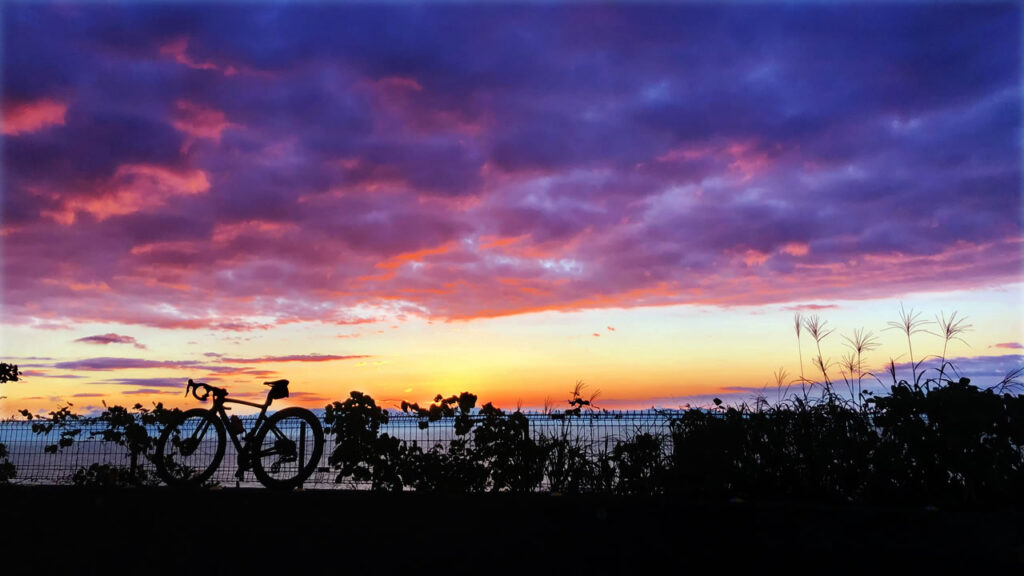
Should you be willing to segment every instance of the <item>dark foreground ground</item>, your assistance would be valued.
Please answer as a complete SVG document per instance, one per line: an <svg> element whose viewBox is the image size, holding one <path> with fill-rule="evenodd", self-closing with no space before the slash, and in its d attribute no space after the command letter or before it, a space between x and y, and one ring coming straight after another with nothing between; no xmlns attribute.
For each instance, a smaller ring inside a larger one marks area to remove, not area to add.
<svg viewBox="0 0 1024 576"><path fill-rule="evenodd" d="M923 568L995 569L1019 574L1024 567L1024 526L1020 513L1010 510L837 507L800 504L696 503L663 498L486 495L442 496L407 493L394 495L333 491L283 493L244 489L186 492L165 489L87 490L64 487L0 487L0 573L59 573L67 574L232 573L244 570L254 573L406 574L679 573L705 568L729 571L779 567L801 572L910 567L917 573Z"/></svg>

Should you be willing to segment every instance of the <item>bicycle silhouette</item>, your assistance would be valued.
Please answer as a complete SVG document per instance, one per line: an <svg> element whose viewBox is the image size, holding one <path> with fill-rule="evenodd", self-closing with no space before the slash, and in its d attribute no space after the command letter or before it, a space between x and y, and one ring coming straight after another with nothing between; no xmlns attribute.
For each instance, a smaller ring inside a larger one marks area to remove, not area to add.
<svg viewBox="0 0 1024 576"><path fill-rule="evenodd" d="M245 470L251 469L260 483L269 488L286 490L297 487L315 471L323 452L324 436L319 419L308 409L290 406L267 417L267 410L274 400L288 397L288 380L279 380L265 383L270 389L263 404L228 398L228 390L189 379L186 389L186 396L190 393L204 403L212 392L213 404L210 409L198 408L189 409L160 433L156 446L155 463L157 474L170 486L198 486L210 479L218 467L225 453L226 438L229 434L238 454L238 468L235 475L239 483L244 479ZM259 417L247 433L242 422L236 415L228 418L226 403L234 403L260 408Z"/></svg>

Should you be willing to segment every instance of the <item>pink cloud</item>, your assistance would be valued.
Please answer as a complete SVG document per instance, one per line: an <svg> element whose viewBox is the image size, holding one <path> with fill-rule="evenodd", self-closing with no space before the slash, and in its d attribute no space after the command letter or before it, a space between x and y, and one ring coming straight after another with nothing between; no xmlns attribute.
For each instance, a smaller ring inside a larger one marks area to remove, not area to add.
<svg viewBox="0 0 1024 576"><path fill-rule="evenodd" d="M201 170L176 170L156 165L140 164L126 164L118 167L113 176L98 188L84 193L65 196L59 209L42 212L61 224L68 225L75 223L77 212L89 213L101 221L114 216L121 216L145 210L152 210L164 206L171 197L201 194L209 190L210 183L206 173Z"/></svg>
<svg viewBox="0 0 1024 576"><path fill-rule="evenodd" d="M1024 344L1019 343L1015 342L1006 342L1002 343L998 343L990 347L1006 349L1024 349Z"/></svg>
<svg viewBox="0 0 1024 576"><path fill-rule="evenodd" d="M222 132L226 129L236 125L228 122L224 112L186 100L178 100L175 105L175 112L172 123L175 128L196 138L202 138L220 141Z"/></svg>
<svg viewBox="0 0 1024 576"><path fill-rule="evenodd" d="M193 69L204 70L221 71L226 76L232 76L237 74L237 70L231 66L221 66L209 61L198 61L188 54L190 41L189 37L181 37L160 47L160 54L166 56L170 56L178 63Z"/></svg>
<svg viewBox="0 0 1024 576"><path fill-rule="evenodd" d="M55 125L64 125L67 108L67 104L53 99L44 98L39 100L17 103L8 102L4 104L2 133L6 136L16 136L36 132Z"/></svg>

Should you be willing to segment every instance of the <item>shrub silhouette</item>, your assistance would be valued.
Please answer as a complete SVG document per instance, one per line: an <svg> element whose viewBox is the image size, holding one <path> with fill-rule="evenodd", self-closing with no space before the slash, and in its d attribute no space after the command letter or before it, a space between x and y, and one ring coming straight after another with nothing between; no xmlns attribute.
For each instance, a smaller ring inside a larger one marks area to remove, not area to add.
<svg viewBox="0 0 1024 576"><path fill-rule="evenodd" d="M541 433L537 441L544 460L543 471L552 492L569 494L610 491L614 481L614 471L606 443L603 448L592 444L575 430L581 426L598 410L594 403L598 391L585 400L582 395L585 385L578 380L569 401L570 408L563 411L549 411L548 417L561 423L557 432L552 434Z"/></svg>
<svg viewBox="0 0 1024 576"><path fill-rule="evenodd" d="M44 453L55 454L72 446L88 426L102 424L102 429L91 432L90 436L127 449L129 457L129 466L95 463L78 468L71 476L72 483L81 486L121 486L158 483L141 465L140 457L148 459L161 429L180 414L179 409L167 410L160 402L152 409L145 408L140 404L136 404L130 409L117 405L107 407L104 402L105 410L97 417L88 417L77 414L72 409L73 405L69 403L43 416L35 415L24 409L19 411L27 420L32 421L32 432L39 435L49 435L55 428L58 432L58 443L44 446Z"/></svg>
<svg viewBox="0 0 1024 576"><path fill-rule="evenodd" d="M348 478L361 482L370 482L372 490L401 490L404 484L400 475L407 448L399 439L379 433L380 427L390 421L387 412L378 406L371 396L353 390L344 402L335 402L325 408L325 434L334 433L335 447L329 458L330 465L337 471L336 482L341 482Z"/></svg>
<svg viewBox="0 0 1024 576"><path fill-rule="evenodd" d="M835 500L856 499L862 490L863 479L874 442L869 422L862 413L838 401L833 396L832 401L806 402L799 398L788 404L751 409L745 405L713 410L690 409L671 423L673 444L672 463L672 490L691 497L720 498L730 497Z"/></svg>
<svg viewBox="0 0 1024 576"><path fill-rule="evenodd" d="M890 394L871 399L875 406L874 421L882 432L873 463L876 472L871 485L872 494L878 499L923 502L1019 501L1024 478L1024 397L977 388L965 377L957 381L925 388L900 381L891 387Z"/></svg>
<svg viewBox="0 0 1024 576"><path fill-rule="evenodd" d="M483 492L488 484L488 470L478 459L467 436L474 424L471 414L478 397L464 391L459 397L453 396L446 399L439 394L429 408L421 408L415 403L401 402L403 412L415 414L420 418L419 429L426 429L430 423L453 417L453 432L457 437L446 444L437 443L425 452L414 442L408 448L402 474L407 485L415 490L446 493Z"/></svg>
<svg viewBox="0 0 1024 576"><path fill-rule="evenodd" d="M473 430L474 440L474 453L477 460L489 471L490 477L489 487L491 491L529 492L536 488L543 478L543 450L530 436L528 419L520 410L508 415L490 403L486 403L480 410L480 419Z"/></svg>
<svg viewBox="0 0 1024 576"><path fill-rule="evenodd" d="M16 467L8 459L8 451L6 445L0 442L0 484L7 483L16 476ZM6 363L0 363L0 384L12 381L18 381L21 374L17 365ZM0 400L4 397L0 395Z"/></svg>
<svg viewBox="0 0 1024 576"><path fill-rule="evenodd" d="M649 433L638 433L630 439L619 441L612 450L610 461L615 469L615 492L620 494L635 495L658 494L664 491L667 474L667 465L663 438Z"/></svg>

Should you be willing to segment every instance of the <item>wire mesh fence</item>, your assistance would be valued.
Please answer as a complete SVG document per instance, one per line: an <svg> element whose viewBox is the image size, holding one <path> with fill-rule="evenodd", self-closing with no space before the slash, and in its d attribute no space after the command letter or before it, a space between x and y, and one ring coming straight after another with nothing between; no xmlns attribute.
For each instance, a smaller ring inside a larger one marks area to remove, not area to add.
<svg viewBox="0 0 1024 576"><path fill-rule="evenodd" d="M133 459L128 448L103 438L106 423L84 418L63 429L78 430L65 446L60 446L62 428L56 427L45 433L33 432L32 422L16 420L0 421L0 444L6 445L8 460L15 466L16 474L10 482L26 484L68 484L73 482L74 475L94 464L131 469L144 481L157 482L152 450ZM589 454L607 454L618 443L631 440L639 434L649 434L660 438L666 454L671 451L670 421L680 413L672 411L597 411L576 415L537 413L526 413L529 424L529 435L536 443L548 439L563 439L583 448ZM388 423L382 425L379 432L426 451L439 444L443 449L457 438L452 417L430 422L410 414L390 412ZM334 435L329 432L325 435L324 450L316 470L303 485L308 488L336 488L355 489L368 488L367 484L347 479L338 483L336 471L330 466L330 457L336 444ZM229 436L223 458L211 481L226 486L259 486L251 470L238 482L235 473L238 467L238 453ZM255 416L240 418L248 431L255 423ZM159 428L148 427L150 438L159 436ZM472 445L473 431L463 437ZM538 488L545 489L548 485L543 481Z"/></svg>

